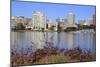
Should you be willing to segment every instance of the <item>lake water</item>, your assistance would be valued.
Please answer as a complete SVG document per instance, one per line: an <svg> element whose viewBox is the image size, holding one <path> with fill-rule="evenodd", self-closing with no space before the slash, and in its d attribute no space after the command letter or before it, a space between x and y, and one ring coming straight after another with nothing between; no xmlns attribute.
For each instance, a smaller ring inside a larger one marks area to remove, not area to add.
<svg viewBox="0 0 100 67"><path fill-rule="evenodd" d="M46 47L46 42L50 42L54 47L64 48L67 49L71 49L75 47L79 47L83 49L87 49L93 52L97 51L96 50L96 35L94 31L95 30L80 30L82 31L68 32L30 32L26 31L20 32L11 32L11 48L13 49L17 49L17 50L21 48L25 48L33 46L33 50L39 49L44 47L45 45Z"/></svg>

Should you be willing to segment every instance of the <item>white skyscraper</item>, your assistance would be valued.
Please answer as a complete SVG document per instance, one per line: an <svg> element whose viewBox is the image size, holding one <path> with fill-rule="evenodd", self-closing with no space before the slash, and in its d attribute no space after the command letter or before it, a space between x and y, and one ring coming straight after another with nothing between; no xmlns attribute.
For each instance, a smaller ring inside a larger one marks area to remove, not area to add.
<svg viewBox="0 0 100 67"><path fill-rule="evenodd" d="M46 24L47 18L43 13L39 12L33 12L32 18L33 26L33 30L45 30L46 28Z"/></svg>
<svg viewBox="0 0 100 67"><path fill-rule="evenodd" d="M73 13L69 13L67 17L67 25L68 27L72 27L74 25L75 21L75 15Z"/></svg>

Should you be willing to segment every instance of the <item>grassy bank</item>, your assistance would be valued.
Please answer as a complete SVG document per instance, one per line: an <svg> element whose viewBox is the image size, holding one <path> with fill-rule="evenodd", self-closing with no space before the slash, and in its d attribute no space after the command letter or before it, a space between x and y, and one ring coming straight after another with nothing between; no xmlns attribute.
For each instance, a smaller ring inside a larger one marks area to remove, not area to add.
<svg viewBox="0 0 100 67"><path fill-rule="evenodd" d="M11 52L11 60L12 58L11 62L12 66L28 65L41 64L48 64L59 63L63 63L67 62L65 63L74 62L80 62L91 61L95 61L96 59L96 54L91 52L91 51L84 49L82 49L78 47L71 49L67 50L69 49L65 49L61 48L63 49L57 47L47 46L43 47L45 48L39 49L38 49L34 52L33 53L32 48L25 48L26 51L22 50L21 50L19 55L19 52L18 54L16 50ZM29 54L30 52L30 56Z"/></svg>

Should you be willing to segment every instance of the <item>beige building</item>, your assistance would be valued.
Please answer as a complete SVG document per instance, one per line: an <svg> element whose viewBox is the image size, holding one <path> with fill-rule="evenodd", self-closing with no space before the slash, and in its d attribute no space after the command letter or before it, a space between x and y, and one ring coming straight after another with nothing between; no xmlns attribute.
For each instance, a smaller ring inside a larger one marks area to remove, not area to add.
<svg viewBox="0 0 100 67"><path fill-rule="evenodd" d="M75 15L72 13L68 13L67 18L67 27L73 27L73 26L75 23Z"/></svg>
<svg viewBox="0 0 100 67"><path fill-rule="evenodd" d="M93 25L97 26L96 25L96 15L94 13L93 18Z"/></svg>
<svg viewBox="0 0 100 67"><path fill-rule="evenodd" d="M14 16L12 16L11 19L11 28L15 28L16 27L18 23L22 23L24 26L25 18L22 16L18 16L20 17Z"/></svg>

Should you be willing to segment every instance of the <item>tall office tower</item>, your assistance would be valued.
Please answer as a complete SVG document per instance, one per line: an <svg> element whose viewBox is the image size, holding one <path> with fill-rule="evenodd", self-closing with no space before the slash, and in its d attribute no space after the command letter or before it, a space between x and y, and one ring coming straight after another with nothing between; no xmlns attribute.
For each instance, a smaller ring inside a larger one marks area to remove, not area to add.
<svg viewBox="0 0 100 67"><path fill-rule="evenodd" d="M84 25L86 21L87 20L81 19L77 22L81 25Z"/></svg>
<svg viewBox="0 0 100 67"><path fill-rule="evenodd" d="M93 25L97 26L96 25L96 15L94 13L93 18Z"/></svg>
<svg viewBox="0 0 100 67"><path fill-rule="evenodd" d="M67 17L67 27L72 27L75 23L75 15L73 13L69 13Z"/></svg>
<svg viewBox="0 0 100 67"><path fill-rule="evenodd" d="M29 30L32 30L33 28L32 19L30 18L26 18L25 21L25 28Z"/></svg>
<svg viewBox="0 0 100 67"><path fill-rule="evenodd" d="M33 26L33 30L46 30L46 26L47 18L43 13L39 12L33 12L32 18Z"/></svg>

